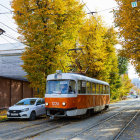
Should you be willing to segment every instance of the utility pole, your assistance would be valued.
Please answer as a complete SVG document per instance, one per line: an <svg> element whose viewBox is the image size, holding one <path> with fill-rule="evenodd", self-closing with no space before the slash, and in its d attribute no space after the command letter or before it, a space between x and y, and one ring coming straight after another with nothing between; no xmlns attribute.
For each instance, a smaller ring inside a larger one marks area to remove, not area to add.
<svg viewBox="0 0 140 140"><path fill-rule="evenodd" d="M1 35L6 32L4 30L0 28L0 35Z"/></svg>

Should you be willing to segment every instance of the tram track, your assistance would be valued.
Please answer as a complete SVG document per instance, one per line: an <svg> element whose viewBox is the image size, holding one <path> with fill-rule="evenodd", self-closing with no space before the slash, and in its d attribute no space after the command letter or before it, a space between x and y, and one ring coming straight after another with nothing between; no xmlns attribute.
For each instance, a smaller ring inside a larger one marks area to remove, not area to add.
<svg viewBox="0 0 140 140"><path fill-rule="evenodd" d="M15 128L8 130L0 130L0 137L2 133L3 134L7 133L7 131L10 131L8 133L13 132L17 132L15 131L20 130L33 127L34 126L40 125L44 123L45 122L41 122L41 124L39 121L38 123L32 124L30 126L30 124L26 126L18 128ZM5 125L4 123L3 125ZM9 120L9 122L10 122L10 121ZM47 121L46 120L46 122L47 122Z"/></svg>
<svg viewBox="0 0 140 140"><path fill-rule="evenodd" d="M33 124L19 128L15 128L8 131L9 130L2 131L1 129L0 134L0 139L2 138L3 140L6 139L12 139L17 140L35 137L36 136L42 133L51 131L52 129L52 131L56 129L60 128L66 125L70 125L68 124L73 123L72 121L68 121L66 120L62 121L62 119L55 119L57 120L49 121L51 120L46 120L42 122L39 122L35 124ZM77 133L70 137L68 137L68 140L73 138L93 128L103 123L104 122L105 122L112 119L114 117L120 114L125 110L128 110L129 107L128 107L124 109L121 109L121 111L117 113L112 115L113 116L110 116L103 120L101 120L95 124L90 125L89 127ZM130 105L132 106L131 107L136 104L134 103ZM9 122L8 120L7 124Z"/></svg>
<svg viewBox="0 0 140 140"><path fill-rule="evenodd" d="M98 127L98 126L103 124L104 123L105 123L110 120L118 116L119 115L120 115L129 109L127 108L128 109L124 109L117 113L112 115L113 116L110 116L105 119L101 120L95 124L95 123L92 124L86 128L82 130L67 138L66 140L70 140L79 136L86 132L88 132L90 130L96 128L94 127ZM140 112L140 109L135 115L134 114L132 118L131 116L132 119L127 123L123 129L121 129L121 131L117 134L113 140L117 140L122 133L124 132L122 131L126 131L125 130L128 126L136 117ZM115 139L116 137L117 139Z"/></svg>
<svg viewBox="0 0 140 140"><path fill-rule="evenodd" d="M49 121L51 120L46 120L46 121L41 123L33 124L29 126L25 126L17 129L16 128L14 129L8 130L10 131L4 130L6 131L0 131L0 139L4 139L2 140L8 139L21 140L35 136L44 132L45 132L55 129L59 128L65 125L67 125L70 123L68 122L64 122L66 121L59 123L56 122L59 120Z"/></svg>
<svg viewBox="0 0 140 140"><path fill-rule="evenodd" d="M121 130L114 138L113 140L118 140L118 139L124 132L128 127L136 118L140 113L140 111L139 109L136 113L130 120Z"/></svg>
<svg viewBox="0 0 140 140"><path fill-rule="evenodd" d="M102 124L103 122L109 120L114 117L123 112L124 110L127 110L128 108L127 109L124 109L121 112L117 113L105 119L105 120L102 121L97 123L97 124L95 124L93 127L99 126L98 125ZM40 132L41 132L36 134L36 135L31 135L28 137L27 138L31 138L34 137L42 133L50 131L50 130L53 130L62 127L62 126L55 127L53 129L45 130ZM65 125L67 125L73 122L72 121L68 122ZM135 103L131 104L131 106L135 105ZM89 127L88 129L91 129L92 127ZM83 131L81 133L83 133ZM118 108L118 107L115 107ZM112 110L112 109L111 110ZM108 111L107 111L108 112ZM64 126L64 125L63 126ZM86 131L86 130L85 130ZM71 138L70 139L71 139Z"/></svg>
<svg viewBox="0 0 140 140"><path fill-rule="evenodd" d="M119 112L114 114L111 116L110 116L103 120L99 120L98 123L97 123L93 126L93 125L88 127L87 129L86 127L86 131L84 128L84 131L80 131L80 133L75 133L77 134L71 137L70 135L70 137L68 136L64 138L65 140L68 140L73 138L77 135L79 135L90 129L92 129L92 127L96 127L97 126L101 124L105 121L106 122L108 120L112 120L110 119L120 114L125 110L125 111L129 109L129 107L128 107L124 109ZM46 134L50 135L49 134L49 133L55 132L54 129L48 133L47 131L43 131L47 133ZM31 138L36 136L38 135L33 135L28 138ZM74 121L70 121L69 124L72 124L73 122ZM136 104L131 104L131 107L134 105ZM63 138L61 138L59 139L63 139ZM106 111L105 110L105 112L106 112ZM107 110L107 112L108 112L108 111ZM79 120L78 119L78 121L79 121ZM82 121L82 120L81 119L81 121ZM83 119L83 121L84 121L84 120ZM99 121L100 121L100 122L99 123ZM77 123L78 123L78 122L77 121ZM62 128L63 130L63 127ZM57 129L57 128L56 127L56 129ZM64 127L64 129L65 129L65 128ZM43 132L42 131L42 133L43 133ZM68 138L69 139L67 139L67 138ZM49 139L48 138L48 140L49 140Z"/></svg>

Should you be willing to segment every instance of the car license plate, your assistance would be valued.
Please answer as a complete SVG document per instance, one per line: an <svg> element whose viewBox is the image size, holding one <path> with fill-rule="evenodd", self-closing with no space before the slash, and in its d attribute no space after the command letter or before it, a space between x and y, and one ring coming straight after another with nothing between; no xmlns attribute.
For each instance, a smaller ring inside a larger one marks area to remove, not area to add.
<svg viewBox="0 0 140 140"><path fill-rule="evenodd" d="M11 113L11 116L18 116L18 113Z"/></svg>

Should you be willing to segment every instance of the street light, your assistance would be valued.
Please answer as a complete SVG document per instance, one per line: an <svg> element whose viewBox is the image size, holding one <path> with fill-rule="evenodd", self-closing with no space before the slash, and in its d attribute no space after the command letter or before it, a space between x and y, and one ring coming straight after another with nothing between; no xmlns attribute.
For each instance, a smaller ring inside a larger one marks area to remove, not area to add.
<svg viewBox="0 0 140 140"><path fill-rule="evenodd" d="M0 35L2 35L5 31L4 30L0 28Z"/></svg>

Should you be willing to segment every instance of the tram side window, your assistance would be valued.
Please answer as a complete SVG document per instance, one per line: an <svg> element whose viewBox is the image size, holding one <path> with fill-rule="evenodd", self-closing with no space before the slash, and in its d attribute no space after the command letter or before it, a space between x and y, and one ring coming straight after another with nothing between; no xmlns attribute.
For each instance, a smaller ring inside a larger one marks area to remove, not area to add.
<svg viewBox="0 0 140 140"><path fill-rule="evenodd" d="M99 94L100 94L99 84L96 84L96 93Z"/></svg>
<svg viewBox="0 0 140 140"><path fill-rule="evenodd" d="M80 81L82 80L78 81L78 93L83 94L87 93L86 92L86 81Z"/></svg>
<svg viewBox="0 0 140 140"><path fill-rule="evenodd" d="M106 94L106 87L107 86L103 85L103 94Z"/></svg>
<svg viewBox="0 0 140 140"><path fill-rule="evenodd" d="M96 94L96 84L94 83L92 83L92 93L95 94Z"/></svg>
<svg viewBox="0 0 140 140"><path fill-rule="evenodd" d="M87 94L91 94L91 84L92 83L88 82L86 84L86 90L87 88L86 92Z"/></svg>
<svg viewBox="0 0 140 140"><path fill-rule="evenodd" d="M103 94L103 85L100 85L100 94Z"/></svg>
<svg viewBox="0 0 140 140"><path fill-rule="evenodd" d="M109 94L110 93L110 89L109 86L106 86L106 93Z"/></svg>

